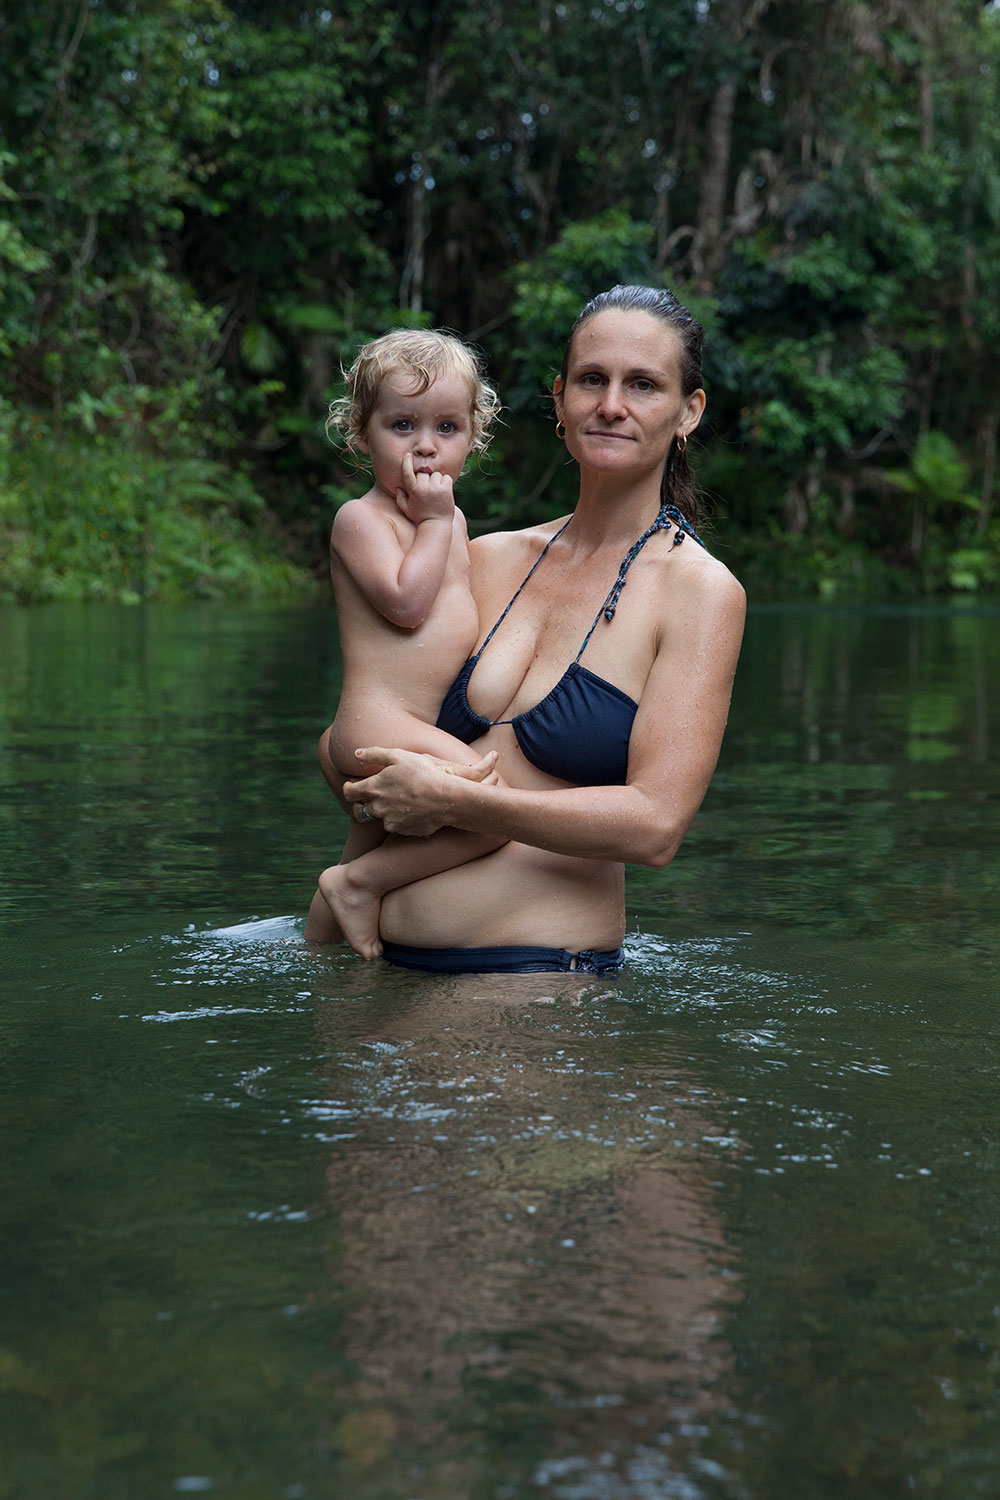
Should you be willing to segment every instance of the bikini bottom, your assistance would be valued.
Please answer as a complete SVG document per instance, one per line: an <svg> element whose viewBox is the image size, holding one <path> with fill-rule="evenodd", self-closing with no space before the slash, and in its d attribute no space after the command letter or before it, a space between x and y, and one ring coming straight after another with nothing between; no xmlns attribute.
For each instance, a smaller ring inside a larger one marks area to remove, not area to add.
<svg viewBox="0 0 1000 1500"><path fill-rule="evenodd" d="M619 968L625 963L622 947L607 951L583 951L576 953L557 948L522 946L423 948L384 942L381 956L393 965L420 971L455 974L493 972L520 973L573 971L581 973L602 974Z"/></svg>

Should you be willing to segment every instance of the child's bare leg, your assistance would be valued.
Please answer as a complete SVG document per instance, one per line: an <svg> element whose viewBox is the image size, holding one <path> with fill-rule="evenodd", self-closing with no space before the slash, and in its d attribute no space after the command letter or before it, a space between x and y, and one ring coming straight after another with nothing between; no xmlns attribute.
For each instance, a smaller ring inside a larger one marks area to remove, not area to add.
<svg viewBox="0 0 1000 1500"><path fill-rule="evenodd" d="M313 897L308 913L303 936L305 941L320 944L336 944L344 941L344 934L330 906L324 898L321 892L318 888Z"/></svg>
<svg viewBox="0 0 1000 1500"><path fill-rule="evenodd" d="M307 941L334 942L345 940L363 957L372 958L380 955L379 922L381 899L388 891L467 862L500 846L504 841L444 828L428 839L394 837L386 840L380 823L364 823L352 820L340 863L325 870L319 878L319 890L312 903L304 934ZM389 740L403 740L409 747L459 765L475 765L482 756L437 728L407 717L406 722L384 728ZM342 793L346 777L332 757L334 725L319 738L318 761L325 779L345 811L352 812ZM328 906L325 914L318 905L320 895Z"/></svg>
<svg viewBox="0 0 1000 1500"><path fill-rule="evenodd" d="M483 777L472 768L478 768L483 760L483 751L469 747L445 732L407 715L402 722L377 728L370 725L364 726L370 730L367 740L369 744L402 744L408 749L433 756L441 763L461 774L466 767L477 781ZM343 789L346 781L374 773L381 767L373 765L368 767L352 758L349 770L344 771L333 758L332 742L335 734L334 724L320 736L317 752L318 763L325 780L344 810L353 815L354 809L346 800Z"/></svg>
<svg viewBox="0 0 1000 1500"><path fill-rule="evenodd" d="M344 796L343 791L345 776L333 759L330 740L333 733L332 725L321 735L317 748L317 759L321 773L344 811L350 813L351 809Z"/></svg>
<svg viewBox="0 0 1000 1500"><path fill-rule="evenodd" d="M331 906L317 889L312 900L304 930L304 941L326 944L340 943L345 940L345 934L337 919ZM379 822L361 823L351 820L341 855L341 863L351 862L376 849L386 836ZM331 759L329 749L329 729L321 737L318 748L318 760L323 776L345 811L350 812L350 808L343 796L343 776Z"/></svg>
<svg viewBox="0 0 1000 1500"><path fill-rule="evenodd" d="M319 877L319 890L347 941L363 958L374 958L380 954L379 919L382 897L389 891L473 860L501 846L507 840L450 829L443 829L427 838L391 837L363 857L328 868Z"/></svg>
<svg viewBox="0 0 1000 1500"><path fill-rule="evenodd" d="M310 907L303 936L305 941L327 944L339 943L350 939L337 920L334 908L317 889ZM346 838L341 856L341 865L356 861L379 847L385 837L381 824L377 822L363 824L352 822ZM378 923L377 905L380 898L376 898L376 932Z"/></svg>

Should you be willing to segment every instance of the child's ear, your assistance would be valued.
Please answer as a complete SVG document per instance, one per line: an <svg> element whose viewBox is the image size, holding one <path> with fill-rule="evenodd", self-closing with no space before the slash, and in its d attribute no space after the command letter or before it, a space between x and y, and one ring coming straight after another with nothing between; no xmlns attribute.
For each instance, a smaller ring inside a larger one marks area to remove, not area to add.
<svg viewBox="0 0 1000 1500"><path fill-rule="evenodd" d="M371 454L366 432L358 433L354 440L354 447L360 452L367 456Z"/></svg>

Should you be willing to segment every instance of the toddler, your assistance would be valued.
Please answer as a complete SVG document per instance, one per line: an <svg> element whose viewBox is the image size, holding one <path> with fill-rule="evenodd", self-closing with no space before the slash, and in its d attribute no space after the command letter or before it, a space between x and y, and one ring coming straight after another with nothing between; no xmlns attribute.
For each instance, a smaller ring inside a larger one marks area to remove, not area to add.
<svg viewBox="0 0 1000 1500"><path fill-rule="evenodd" d="M348 395L332 405L328 425L341 430L351 450L369 456L374 483L366 494L341 506L331 531L331 568L343 660L343 687L329 739L330 758L344 779L355 779L377 770L358 760L356 748L367 745L402 746L469 767L482 760L463 743L434 727L445 693L471 653L478 634L478 615L469 585L470 567L465 519L454 503L453 487L470 452L484 449L500 401L485 381L478 356L456 336L436 331L396 330L363 346L346 376ZM378 926L381 898L388 890L478 857L503 841L446 829L428 839L395 838L383 849L380 823L352 822L340 864L322 872L306 926L307 941L334 941L342 935L363 958L380 954Z"/></svg>

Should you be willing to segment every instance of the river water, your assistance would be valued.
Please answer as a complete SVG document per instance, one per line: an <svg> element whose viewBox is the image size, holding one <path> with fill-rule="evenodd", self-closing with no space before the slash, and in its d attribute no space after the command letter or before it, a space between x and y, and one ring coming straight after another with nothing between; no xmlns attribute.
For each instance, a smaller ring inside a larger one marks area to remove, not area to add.
<svg viewBox="0 0 1000 1500"><path fill-rule="evenodd" d="M721 768L686 845L667 872L631 872L629 968L610 983L571 975L427 979L304 947L300 930L316 872L335 856L344 825L311 760L337 696L336 626L328 609L193 607L0 610L0 1107L4 1162L0 1251L0 1497L4 1500L146 1500L196 1492L242 1500L519 1500L811 1500L994 1497L1000 1490L1000 1126L1000 770L1000 611L777 609L752 611Z"/></svg>

